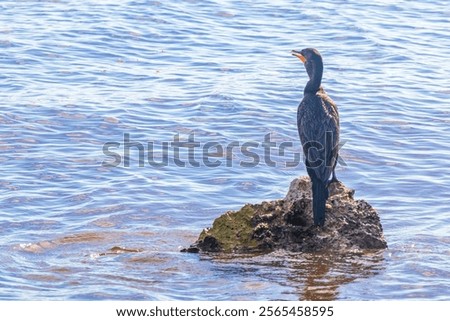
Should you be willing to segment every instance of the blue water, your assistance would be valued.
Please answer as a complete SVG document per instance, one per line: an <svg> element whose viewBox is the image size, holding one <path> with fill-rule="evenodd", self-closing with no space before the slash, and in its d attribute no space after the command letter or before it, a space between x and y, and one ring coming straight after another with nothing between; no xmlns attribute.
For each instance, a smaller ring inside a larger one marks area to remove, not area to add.
<svg viewBox="0 0 450 321"><path fill-rule="evenodd" d="M338 299L343 300L408 299L450 300L450 8L447 1L410 2L330 1L255 1L61 1L0 1L0 299L36 299L259 300ZM323 85L340 109L343 164L337 167L338 178L378 209L390 249L380 252L340 256L291 254L280 251L262 256L204 255L179 253L180 248L188 246L220 213L251 203L283 197L292 179L307 172L302 164L287 166L300 151L296 126L296 110L308 77L300 61L290 55L290 50L314 46L323 54L325 66ZM151 141L154 145L154 160L163 161L163 143L169 143L168 166L152 166L144 157L139 167L139 150L147 157ZM275 144L291 143L284 156L274 147L269 161L262 144L267 133ZM117 159L102 150L109 141L119 147L110 149L120 160L118 166L104 166ZM229 145L248 143L252 158ZM177 158L171 144L177 136L184 144ZM214 168L202 159L203 146L210 147L207 161L218 162ZM129 159L124 148L124 134L130 135ZM193 137L195 149L186 147L189 136Z"/></svg>

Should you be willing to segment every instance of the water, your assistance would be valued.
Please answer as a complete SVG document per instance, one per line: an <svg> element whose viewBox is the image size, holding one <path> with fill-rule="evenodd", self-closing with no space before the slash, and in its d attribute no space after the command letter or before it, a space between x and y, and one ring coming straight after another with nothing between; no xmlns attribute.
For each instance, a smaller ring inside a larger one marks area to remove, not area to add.
<svg viewBox="0 0 450 321"><path fill-rule="evenodd" d="M450 160L450 10L446 1L412 2L324 2L264 1L250 2L224 1L0 1L0 105L0 191L0 299L124 299L267 300L330 299L353 300L394 299L450 300ZM296 126L296 111L307 76L299 60L289 55L290 50L316 46L322 53L325 64L323 85L340 109L343 146L341 153L347 166L338 165L338 177L379 210L389 247L386 251L341 256L291 254L280 251L262 256L204 255L179 253L180 248L189 245L219 214L247 203L284 197L291 180L306 173L303 164L293 167L285 166L299 148ZM138 147L131 147L129 160L123 152L124 134L147 150L147 142L154 142L156 160L162 160L162 143L174 141L175 134L185 143L191 134L201 146L217 141L224 150L212 148L210 161L220 161L219 167L205 167L199 146L189 161L188 148L180 148L180 158L186 166L176 166L174 151L170 149L167 166L138 165ZM275 143L295 142L283 158L273 148L274 167L264 160L263 138L269 133ZM239 162L253 160L236 149L227 155L226 147L234 142L258 144L249 150L261 159L257 166L242 167ZM106 142L120 143L121 148L111 148L120 158L118 167L101 166L116 159L104 155L102 148Z"/></svg>

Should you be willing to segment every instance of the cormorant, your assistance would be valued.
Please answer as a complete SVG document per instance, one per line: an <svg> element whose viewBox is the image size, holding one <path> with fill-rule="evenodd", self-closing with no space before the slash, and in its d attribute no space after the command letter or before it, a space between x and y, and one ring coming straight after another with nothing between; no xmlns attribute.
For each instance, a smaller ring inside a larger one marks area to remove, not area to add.
<svg viewBox="0 0 450 321"><path fill-rule="evenodd" d="M313 207L314 225L323 226L325 221L325 207L328 196L328 187L331 182L337 181L334 170L338 159L339 129L339 117L336 105L323 89L321 85L323 70L323 64L321 55L315 48L307 48L300 51L292 50L292 55L296 56L304 63L309 79L304 89L304 95L303 99L298 107L297 118L298 130L305 157L305 163L307 171L312 183ZM331 174L333 179L329 180Z"/></svg>

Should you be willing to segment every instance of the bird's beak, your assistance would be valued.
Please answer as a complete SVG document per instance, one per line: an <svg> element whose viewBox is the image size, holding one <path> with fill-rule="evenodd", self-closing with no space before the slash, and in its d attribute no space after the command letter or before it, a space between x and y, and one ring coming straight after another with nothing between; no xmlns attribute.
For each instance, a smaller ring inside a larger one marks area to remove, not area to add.
<svg viewBox="0 0 450 321"><path fill-rule="evenodd" d="M304 63L306 62L306 58L299 52L295 50L292 50L291 53L292 55L297 57L298 58Z"/></svg>

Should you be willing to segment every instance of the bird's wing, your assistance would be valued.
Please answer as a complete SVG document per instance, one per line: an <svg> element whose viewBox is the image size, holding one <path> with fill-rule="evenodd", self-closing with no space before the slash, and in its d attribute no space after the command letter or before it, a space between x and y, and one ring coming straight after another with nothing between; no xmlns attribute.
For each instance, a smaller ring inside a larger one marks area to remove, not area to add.
<svg viewBox="0 0 450 321"><path fill-rule="evenodd" d="M323 182L327 182L334 168L338 150L337 146L339 139L339 123L336 105L325 93L326 98L321 95L311 95L305 96L299 107L298 116L298 125L299 135L302 143L305 156L305 162L310 176L312 174Z"/></svg>
<svg viewBox="0 0 450 321"><path fill-rule="evenodd" d="M327 134L326 141L327 148L326 163L327 167L331 167L331 171L333 171L337 161L339 148L338 149L340 131L339 120L339 116L336 104L325 94L325 97L322 97L323 105L324 109L326 110L327 116L326 118L327 120L325 125Z"/></svg>

